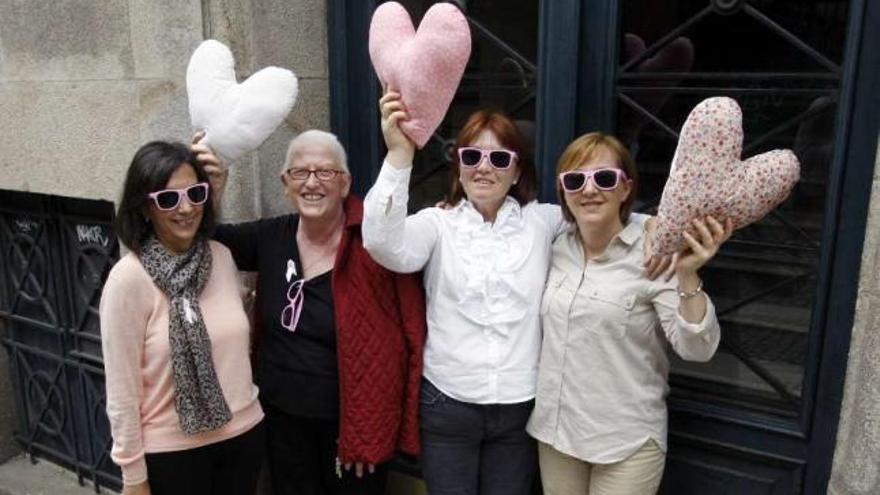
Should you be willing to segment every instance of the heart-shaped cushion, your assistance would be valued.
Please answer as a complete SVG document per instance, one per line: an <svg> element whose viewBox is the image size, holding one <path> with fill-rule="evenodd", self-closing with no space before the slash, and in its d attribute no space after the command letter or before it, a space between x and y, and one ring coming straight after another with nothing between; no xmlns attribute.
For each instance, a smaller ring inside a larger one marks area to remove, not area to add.
<svg viewBox="0 0 880 495"><path fill-rule="evenodd" d="M471 39L467 20L456 6L446 3L435 3L426 13L416 31L405 8L396 2L386 2L379 6L372 17L369 36L369 52L374 67L381 82L388 88L399 92L410 118L401 124L401 129L421 150L442 121L454 96L470 55Z"/></svg>
<svg viewBox="0 0 880 495"><path fill-rule="evenodd" d="M664 255L674 253L685 246L682 234L685 230L693 230L691 220L711 215L717 219L728 218L733 220L734 228L738 229L760 220L785 200L798 180L800 168L797 158L791 150L774 150L741 161L743 134L741 109L733 98L715 97L704 100L693 109L683 125L671 169L658 210L656 231L653 240L654 254Z"/></svg>
<svg viewBox="0 0 880 495"><path fill-rule="evenodd" d="M202 142L210 146L217 155L227 163L233 162L246 153L256 149L279 127L294 105L298 91L297 77L290 71L276 67L267 67L257 72L239 85L236 80L233 55L227 46L215 40L206 40L200 44L191 57L186 77L190 116L193 129L207 132Z"/></svg>

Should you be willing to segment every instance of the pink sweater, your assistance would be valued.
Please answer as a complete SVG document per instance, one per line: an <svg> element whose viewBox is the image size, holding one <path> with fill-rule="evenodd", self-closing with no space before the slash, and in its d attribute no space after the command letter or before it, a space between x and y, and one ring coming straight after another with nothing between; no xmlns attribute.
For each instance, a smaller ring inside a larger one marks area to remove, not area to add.
<svg viewBox="0 0 880 495"><path fill-rule="evenodd" d="M137 257L129 252L112 269L103 290L100 306L101 330L106 379L106 404L113 440L111 458L121 467L124 484L137 484L148 479L144 454L191 449L234 437L249 430L264 417L257 399L258 389L253 383L249 358L249 324L242 303L238 274L228 249L220 244L210 240L213 257L213 270L199 300L201 310L212 345L212 357L220 385L233 416L232 420L220 429L191 436L184 434L180 427L174 403L168 329L169 300L155 285Z"/></svg>

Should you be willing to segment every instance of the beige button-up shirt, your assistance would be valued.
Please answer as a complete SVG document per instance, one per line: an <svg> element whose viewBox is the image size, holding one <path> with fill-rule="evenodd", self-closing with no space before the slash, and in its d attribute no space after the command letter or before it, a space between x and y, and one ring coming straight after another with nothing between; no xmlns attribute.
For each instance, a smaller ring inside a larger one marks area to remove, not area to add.
<svg viewBox="0 0 880 495"><path fill-rule="evenodd" d="M541 304L543 338L535 408L526 429L531 435L561 452L590 463L610 463L624 460L649 440L654 440L665 452L667 432L667 378L669 370L668 346L685 360L705 361L711 358L720 342L720 330L713 305L708 298L706 315L699 324L688 323L680 315L676 279L651 281L643 276L643 234L641 225L630 223L611 242L602 255L585 264L582 247L575 229L559 236L553 244L551 269Z"/></svg>

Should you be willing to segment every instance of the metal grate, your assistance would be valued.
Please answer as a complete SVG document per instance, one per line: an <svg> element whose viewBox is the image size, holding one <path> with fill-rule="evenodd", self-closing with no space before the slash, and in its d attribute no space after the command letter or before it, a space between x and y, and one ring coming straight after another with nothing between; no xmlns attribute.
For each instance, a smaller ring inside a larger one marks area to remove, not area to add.
<svg viewBox="0 0 880 495"><path fill-rule="evenodd" d="M74 469L82 485L88 477L98 492L101 485L119 487L121 483L119 470L109 458L111 438L104 408L104 382L97 308L102 286L110 267L118 257L118 246L109 224L114 213L110 203L5 191L0 191L0 287L0 321L4 330L2 342L10 356L11 374L18 417L17 439L30 455L48 458Z"/></svg>

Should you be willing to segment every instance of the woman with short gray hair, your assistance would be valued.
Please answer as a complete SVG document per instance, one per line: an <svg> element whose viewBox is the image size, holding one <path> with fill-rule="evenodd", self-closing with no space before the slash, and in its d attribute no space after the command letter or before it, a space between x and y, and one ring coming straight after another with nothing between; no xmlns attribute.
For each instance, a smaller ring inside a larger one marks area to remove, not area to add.
<svg viewBox="0 0 880 495"><path fill-rule="evenodd" d="M269 469L274 493L382 495L385 487L385 464L397 450L418 454L418 393L425 328L423 298L419 276L394 274L375 263L362 247L361 233L362 201L350 194L351 181L344 149L333 134L311 129L291 141L280 177L294 213L216 228L215 238L229 247L240 270L257 272L257 317L261 334L256 367L261 401L267 415ZM208 167L218 193L224 189L226 173L222 167ZM194 148L211 152L197 143Z"/></svg>

